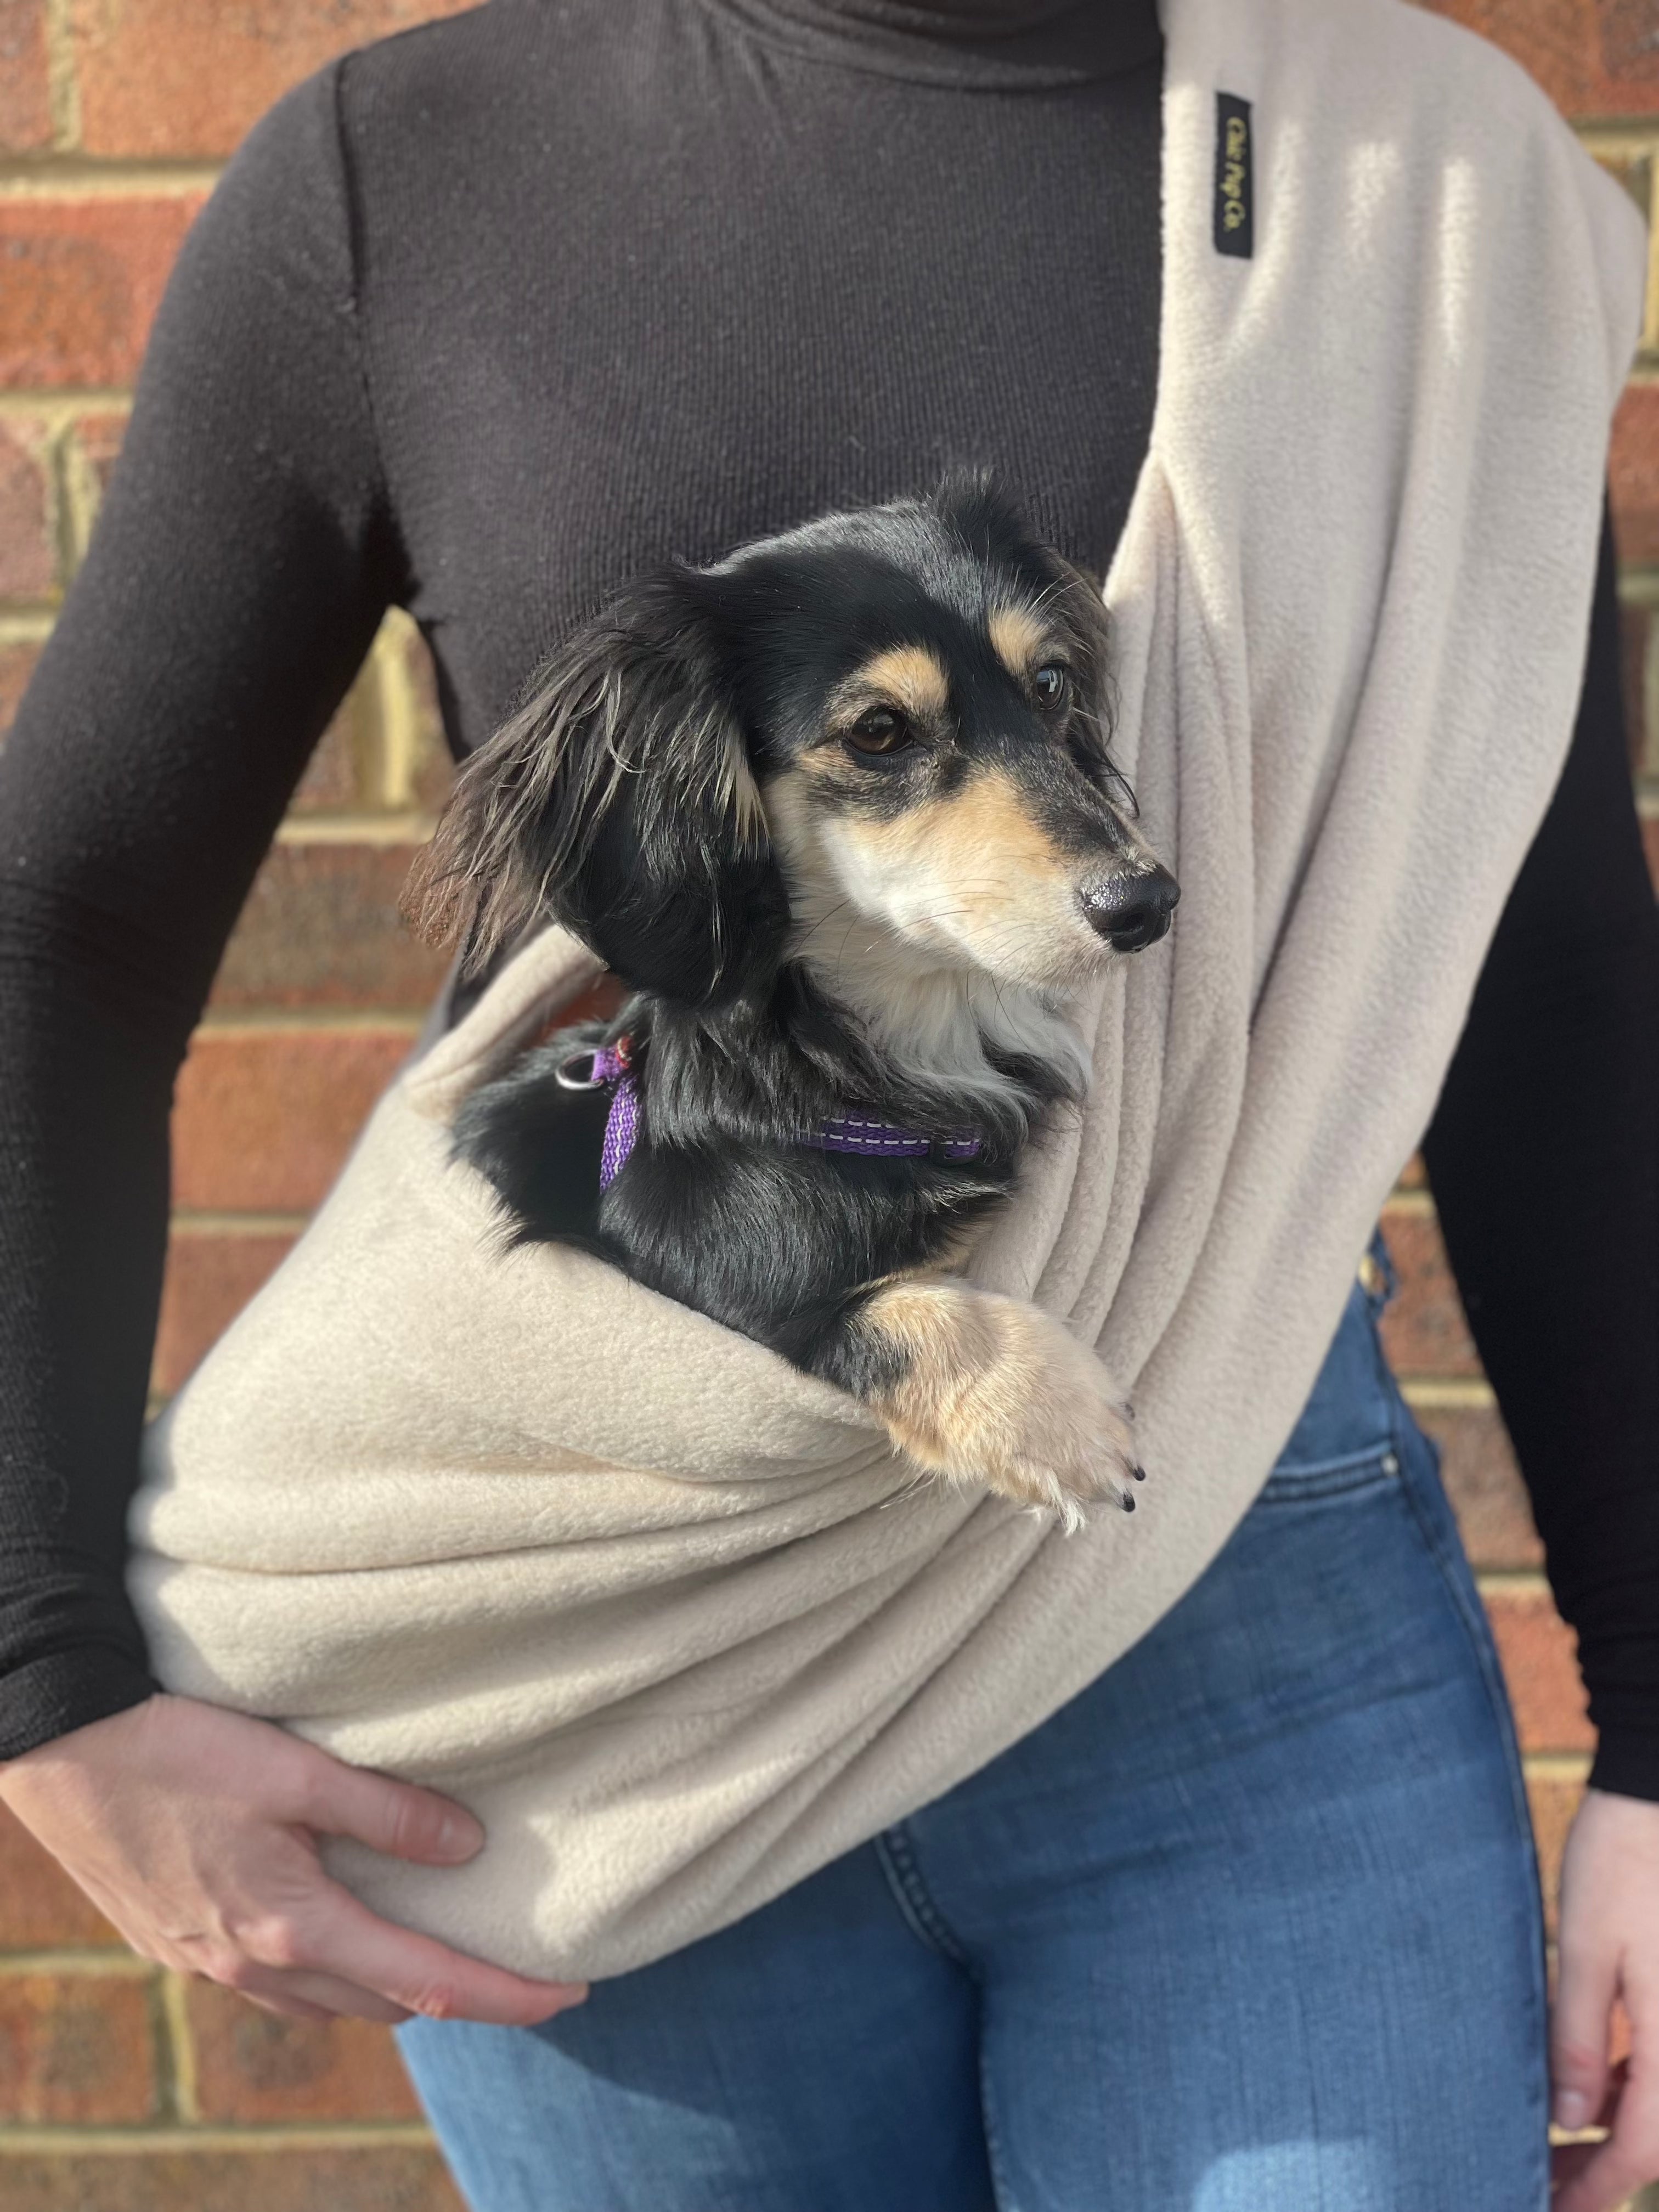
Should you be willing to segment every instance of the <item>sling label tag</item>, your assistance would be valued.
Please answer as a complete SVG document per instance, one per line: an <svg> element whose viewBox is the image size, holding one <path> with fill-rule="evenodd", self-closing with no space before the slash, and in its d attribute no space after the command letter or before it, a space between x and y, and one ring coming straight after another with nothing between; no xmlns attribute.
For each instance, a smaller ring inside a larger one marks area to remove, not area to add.
<svg viewBox="0 0 1659 2212"><path fill-rule="evenodd" d="M1253 257L1254 229L1250 102L1226 92L1217 94L1217 132L1213 232L1216 252L1239 258Z"/></svg>

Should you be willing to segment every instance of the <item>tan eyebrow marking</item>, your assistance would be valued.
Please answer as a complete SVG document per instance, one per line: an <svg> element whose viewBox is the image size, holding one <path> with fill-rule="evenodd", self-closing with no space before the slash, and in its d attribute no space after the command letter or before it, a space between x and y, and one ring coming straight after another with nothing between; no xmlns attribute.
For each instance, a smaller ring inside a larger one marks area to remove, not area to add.
<svg viewBox="0 0 1659 2212"><path fill-rule="evenodd" d="M832 710L860 709L883 699L890 700L903 711L920 719L942 714L949 702L947 671L931 647L921 645L906 645L885 648L856 668L836 689L830 702Z"/></svg>
<svg viewBox="0 0 1659 2212"><path fill-rule="evenodd" d="M1040 662L1041 655L1054 644L1053 630L1034 612L1027 607L1011 605L996 608L988 616L988 629L993 647L1009 672L1021 678Z"/></svg>

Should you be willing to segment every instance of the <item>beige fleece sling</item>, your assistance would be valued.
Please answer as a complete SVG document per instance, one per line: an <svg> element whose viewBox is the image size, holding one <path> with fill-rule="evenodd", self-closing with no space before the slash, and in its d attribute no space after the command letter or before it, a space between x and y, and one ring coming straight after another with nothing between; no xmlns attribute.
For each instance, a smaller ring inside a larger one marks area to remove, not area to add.
<svg viewBox="0 0 1659 2212"><path fill-rule="evenodd" d="M1051 1307L1133 1388L1150 1474L1133 1518L1107 1511L1075 1539L995 1499L918 1485L859 1406L584 1255L496 1248L487 1188L445 1152L455 1103L592 972L582 949L550 930L388 1094L310 1231L149 1434L131 1584L163 1680L180 1691L279 1719L330 1751L453 1791L484 1820L488 1848L465 1869L434 1870L332 1845L335 1869L380 1911L538 1975L612 1975L723 1925L952 1784L1054 1711L1152 1626L1211 1560L1258 1490L1312 1384L1376 1212L1431 1110L1486 944L1564 758L1580 682L1610 414L1639 319L1640 223L1519 70L1469 34L1393 0L1167 0L1161 374L1150 448L1107 586L1119 653L1118 750L1184 896L1172 939L1118 971L1082 1008L1095 1064L1091 1098L1032 1154L1018 1199L974 1265L975 1279ZM1243 149L1218 143L1218 94L1250 103L1253 253L1218 251Z"/></svg>

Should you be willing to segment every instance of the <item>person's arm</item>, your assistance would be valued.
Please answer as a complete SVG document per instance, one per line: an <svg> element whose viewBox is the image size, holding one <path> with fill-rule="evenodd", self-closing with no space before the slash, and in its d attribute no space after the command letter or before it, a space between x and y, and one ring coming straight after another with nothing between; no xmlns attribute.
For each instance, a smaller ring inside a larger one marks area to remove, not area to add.
<svg viewBox="0 0 1659 2212"><path fill-rule="evenodd" d="M380 471L355 319L349 214L331 70L283 101L241 151L189 238L155 331L126 442L92 544L0 760L0 1798L88 1893L142 1956L224 1982L276 2010L398 2019L415 2010L512 2022L541 2019L582 1994L489 1966L380 1920L323 1875L315 1838L333 1832L435 1865L467 1859L483 1842L476 1820L434 1793L352 1768L259 1721L155 1692L121 1576L166 1234L170 1089L225 940L302 766L403 580Z"/></svg>
<svg viewBox="0 0 1659 2212"><path fill-rule="evenodd" d="M1605 532L1581 709L1566 767L1492 944L1424 1151L1452 1269L1529 1492L1559 1607L1574 1629L1599 1744L1591 1780L1601 1790L1659 1801L1659 915L1645 866L1626 748L1613 538Z"/></svg>
<svg viewBox="0 0 1659 2212"><path fill-rule="evenodd" d="M227 937L304 763L367 650L398 578L356 345L339 169L326 82L307 86L255 131L188 238L153 336L129 431L91 546L0 757L0 1759L133 1703L154 1687L120 1579L166 1237L171 1085Z"/></svg>
<svg viewBox="0 0 1659 2212"><path fill-rule="evenodd" d="M1562 1870L1558 1991L1551 2033L1556 2118L1567 2127L1611 2124L1606 2143L1557 2154L1558 2212L1604 2212L1659 2172L1659 923L1642 848L1626 751L1613 538L1604 531L1584 691L1567 766L1492 945L1425 1151L1448 1249L1476 1340L1527 1480L1559 1607L1573 1627L1600 1747ZM1607 2055L1614 1998L1621 1998L1637 2032L1627 2075L1610 2076Z"/></svg>

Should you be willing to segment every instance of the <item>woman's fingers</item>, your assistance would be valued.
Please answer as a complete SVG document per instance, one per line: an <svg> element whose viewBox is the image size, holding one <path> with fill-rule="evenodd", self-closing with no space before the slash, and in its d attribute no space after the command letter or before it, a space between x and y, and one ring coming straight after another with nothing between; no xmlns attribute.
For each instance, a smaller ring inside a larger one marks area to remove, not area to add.
<svg viewBox="0 0 1659 2212"><path fill-rule="evenodd" d="M1591 2142L1578 2142L1554 2147L1551 2154L1552 2212L1555 2212L1563 2196L1571 2203L1571 2193L1568 2185L1574 2183L1603 2148L1601 2141ZM1589 2126L1611 2130L1627 2074L1628 2060L1621 2060L1608 2069L1607 2094Z"/></svg>
<svg viewBox="0 0 1659 2212"><path fill-rule="evenodd" d="M251 2004L276 2016L325 2021L338 2016L337 2011L287 1994L266 1996L258 1995L249 1990L240 1993Z"/></svg>
<svg viewBox="0 0 1659 2212"><path fill-rule="evenodd" d="M308 1929L325 1922L325 1933L311 1935L307 1953L328 1962L328 1974L283 1960L278 1994L300 1994L330 2008L395 2021L418 2013L434 2018L462 2017L507 2025L532 2024L583 1998L586 1985L550 1983L520 1977L384 1921L321 1876L325 1893L305 1918ZM476 1818L453 1800L368 1769L350 1767L320 1752L307 1763L296 1820L314 1832L345 1836L388 1855L426 1863L458 1864L474 1856L485 1838ZM365 1998L377 2008L364 2013Z"/></svg>
<svg viewBox="0 0 1659 2212"><path fill-rule="evenodd" d="M335 1885L321 1934L330 1969L342 1978L382 1996L407 2012L436 2019L464 2018L500 2025L533 2025L584 1999L587 1984L544 1982L519 1976L382 1920Z"/></svg>
<svg viewBox="0 0 1659 2212"><path fill-rule="evenodd" d="M547 2018L586 1996L586 1985L544 1982L520 1977L383 1921L331 1882L319 1904L326 1932L312 1942L313 1956L325 1959L336 1984L373 1994L385 2009L376 2017L462 2017L506 2025L530 2024ZM388 1855L427 1863L455 1864L471 1857L484 1841L482 1826L462 1807L441 1795L319 1753L307 1765L298 1820L315 1832L346 1836ZM297 1968L284 1962L283 1985L292 1990Z"/></svg>
<svg viewBox="0 0 1659 2212"><path fill-rule="evenodd" d="M1611 2212L1659 2173L1659 2071L1644 2069L1634 2061L1608 2117L1611 2132L1601 2144L1565 2146L1555 2154L1554 2168L1557 2187L1551 2212Z"/></svg>
<svg viewBox="0 0 1659 2212"><path fill-rule="evenodd" d="M586 1994L582 1987L526 1979L382 1922L325 1875L313 1838L318 1833L346 1835L378 1851L435 1866L459 1865L477 1853L483 1828L466 1809L434 1792L343 1763L265 1723L184 1698L160 1696L7 1764L3 1774L6 1802L97 1902L141 1955L228 1986L270 2008L304 2016L343 2014L390 2021L416 2012L514 2025L543 2020Z"/></svg>
<svg viewBox="0 0 1659 2212"><path fill-rule="evenodd" d="M457 1865L475 1856L484 1842L484 1831L475 1817L453 1800L369 1769L349 1766L324 1753L313 1751L301 1771L298 1803L293 1817L317 1832L350 1838L386 1855L424 1863Z"/></svg>
<svg viewBox="0 0 1659 2212"><path fill-rule="evenodd" d="M1594 2124L1607 2093L1611 2014L1618 1983L1618 1953L1609 1945L1589 1942L1562 1946L1557 1996L1551 2019L1552 2117L1558 2126L1573 2131Z"/></svg>
<svg viewBox="0 0 1659 2212"><path fill-rule="evenodd" d="M267 1976L248 1979L239 1993L265 2009L299 2016L323 2019L344 2016L395 2025L410 2016L408 2010L376 1992L327 1972L272 1969Z"/></svg>
<svg viewBox="0 0 1659 2212"><path fill-rule="evenodd" d="M1611 2130L1604 2142L1562 2147L1553 2161L1558 2190L1552 2212L1613 2212L1633 2191L1659 2178L1659 1804L1588 1789L1568 1836L1560 1887L1559 1989L1552 2023L1552 2068L1555 2089L1553 2118L1574 2130L1601 2124ZM1614 2000L1621 2003L1629 2022L1631 2056L1622 2069L1608 2069Z"/></svg>

